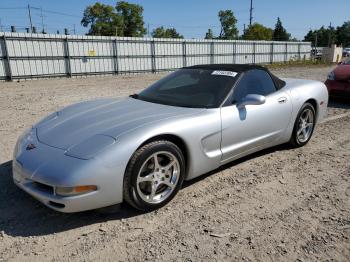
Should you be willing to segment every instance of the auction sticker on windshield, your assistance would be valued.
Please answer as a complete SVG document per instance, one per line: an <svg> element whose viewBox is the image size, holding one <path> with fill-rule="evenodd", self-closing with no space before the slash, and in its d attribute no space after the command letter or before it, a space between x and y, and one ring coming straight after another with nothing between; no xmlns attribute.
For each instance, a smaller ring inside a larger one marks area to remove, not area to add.
<svg viewBox="0 0 350 262"><path fill-rule="evenodd" d="M229 71L224 71L216 70L212 72L212 75L217 75L226 76L235 77L237 74L237 72Z"/></svg>

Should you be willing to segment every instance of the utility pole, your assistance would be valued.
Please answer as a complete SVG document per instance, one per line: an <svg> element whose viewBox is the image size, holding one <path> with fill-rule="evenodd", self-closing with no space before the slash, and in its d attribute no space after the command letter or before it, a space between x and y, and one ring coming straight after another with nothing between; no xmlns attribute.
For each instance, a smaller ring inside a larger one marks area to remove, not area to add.
<svg viewBox="0 0 350 262"><path fill-rule="evenodd" d="M3 27L1 21L1 17L0 19L0 32L3 32Z"/></svg>
<svg viewBox="0 0 350 262"><path fill-rule="evenodd" d="M328 47L331 47L331 34L332 28L332 24L330 21L329 30L328 43Z"/></svg>
<svg viewBox="0 0 350 262"><path fill-rule="evenodd" d="M45 32L44 20L43 11L41 7L40 9L41 13L40 17L41 16L42 30L42 32L43 34L47 32Z"/></svg>
<svg viewBox="0 0 350 262"><path fill-rule="evenodd" d="M317 48L318 44L318 35L316 31L315 42L315 50Z"/></svg>
<svg viewBox="0 0 350 262"><path fill-rule="evenodd" d="M33 32L33 27L31 13L30 5L28 3L28 12L30 23L30 31Z"/></svg>
<svg viewBox="0 0 350 262"><path fill-rule="evenodd" d="M251 0L250 3L250 13L249 26L251 26L253 17L252 15L253 13L253 0Z"/></svg>
<svg viewBox="0 0 350 262"><path fill-rule="evenodd" d="M73 26L73 34L76 35L76 27L74 23Z"/></svg>
<svg viewBox="0 0 350 262"><path fill-rule="evenodd" d="M150 36L150 26L148 22L147 27L147 34L149 38Z"/></svg>
<svg viewBox="0 0 350 262"><path fill-rule="evenodd" d="M246 24L244 24L243 27L244 27L243 30L243 34L245 34L246 30Z"/></svg>

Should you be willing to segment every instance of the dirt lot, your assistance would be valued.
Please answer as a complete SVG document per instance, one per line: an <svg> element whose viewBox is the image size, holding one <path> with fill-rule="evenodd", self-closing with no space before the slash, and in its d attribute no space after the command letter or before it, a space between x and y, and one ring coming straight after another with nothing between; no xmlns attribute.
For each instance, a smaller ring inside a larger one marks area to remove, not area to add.
<svg viewBox="0 0 350 262"><path fill-rule="evenodd" d="M329 118L318 126L312 139L306 147L298 149L290 149L284 146L275 147L235 162L191 182L187 182L176 198L166 207L158 211L144 214L123 206L120 212L112 214L94 211L75 214L61 214L48 209L15 187L12 182L10 162L16 138L25 128L45 115L73 102L100 97L122 96L135 92L162 76L162 74L149 75L45 80L8 83L0 83L0 261L30 261L47 260L52 261L85 260L142 261L146 260L171 261L220 261L224 260L301 261L350 261L350 101L330 102ZM284 77L308 78L323 81L330 67L294 68L274 70L277 75Z"/></svg>

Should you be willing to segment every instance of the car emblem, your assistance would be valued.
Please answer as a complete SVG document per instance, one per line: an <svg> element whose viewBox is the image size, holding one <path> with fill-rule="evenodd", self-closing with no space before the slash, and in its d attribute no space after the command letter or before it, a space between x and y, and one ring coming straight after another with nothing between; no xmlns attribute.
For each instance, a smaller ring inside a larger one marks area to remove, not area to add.
<svg viewBox="0 0 350 262"><path fill-rule="evenodd" d="M36 148L37 147L33 144L31 143L27 145L26 150L31 150Z"/></svg>

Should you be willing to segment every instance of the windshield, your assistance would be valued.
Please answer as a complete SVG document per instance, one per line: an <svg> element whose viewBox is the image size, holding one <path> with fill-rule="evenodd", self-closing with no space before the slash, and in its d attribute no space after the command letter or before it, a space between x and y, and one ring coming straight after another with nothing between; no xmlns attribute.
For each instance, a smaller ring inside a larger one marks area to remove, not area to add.
<svg viewBox="0 0 350 262"><path fill-rule="evenodd" d="M219 107L233 86L237 78L236 73L229 71L224 71L197 69L182 69L170 74L153 84L134 97L138 99L150 102L174 106L197 108L212 108Z"/></svg>

